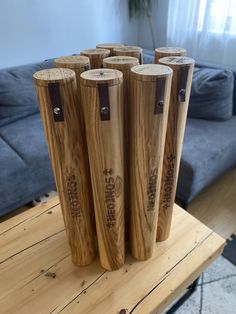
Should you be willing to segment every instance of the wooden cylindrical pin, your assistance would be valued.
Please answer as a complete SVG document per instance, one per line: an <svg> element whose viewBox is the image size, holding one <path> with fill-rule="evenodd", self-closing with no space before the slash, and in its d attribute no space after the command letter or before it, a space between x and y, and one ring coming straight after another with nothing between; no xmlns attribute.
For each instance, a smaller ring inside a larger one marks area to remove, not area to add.
<svg viewBox="0 0 236 314"><path fill-rule="evenodd" d="M77 56L66 56L55 59L54 62L55 67L60 68L68 68L74 71L76 75L77 87L77 92L80 104L81 102L80 82L80 75L81 73L90 69L90 65L89 58L85 56L81 56L75 55ZM81 104L81 108L82 110L82 106Z"/></svg>
<svg viewBox="0 0 236 314"><path fill-rule="evenodd" d="M139 260L146 260L152 256L155 244L158 213L158 208L160 185L164 148L164 143L166 132L172 73L171 68L162 65L146 64L133 67L131 70L131 131L130 135L131 146L130 155L131 153L130 166L131 174L130 178L131 186L131 251L133 256Z"/></svg>
<svg viewBox="0 0 236 314"><path fill-rule="evenodd" d="M183 139L187 115L192 79L194 65L195 61L193 59L186 57L166 57L160 59L158 63L171 67L173 70L173 75L169 111L164 154L160 196L158 224L157 231L157 241L165 241L169 236L170 232L173 208L175 198L178 175L181 156Z"/></svg>
<svg viewBox="0 0 236 314"><path fill-rule="evenodd" d="M81 74L81 90L83 102L88 149L93 191L95 212L95 216L98 244L101 265L108 270L114 270L118 269L124 264L125 254L125 245L124 234L125 230L124 213L124 179L123 136L123 76L120 71L109 69L99 69L87 71Z"/></svg>
<svg viewBox="0 0 236 314"><path fill-rule="evenodd" d="M135 57L123 56L115 56L109 57L103 60L103 68L109 68L121 71L123 74L123 93L124 115L124 159L125 179L124 184L125 182L124 194L125 192L125 210L126 240L129 236L128 229L129 231L130 203L130 182L129 178L130 156L130 73L130 69L134 66L139 64L139 60Z"/></svg>
<svg viewBox="0 0 236 314"><path fill-rule="evenodd" d="M108 49L110 52L110 56L114 56L114 49L122 47L124 47L124 45L120 43L104 43L102 44L98 44L97 43L96 48Z"/></svg>
<svg viewBox="0 0 236 314"><path fill-rule="evenodd" d="M186 56L186 49L179 47L159 47L161 48L156 48L154 52L154 63L156 64L158 63L160 58L171 56Z"/></svg>
<svg viewBox="0 0 236 314"><path fill-rule="evenodd" d="M77 92L77 88L75 72L69 69L56 68L54 69L42 70L34 74L34 79L42 118L47 139L49 151L60 199L64 221L72 255L72 261L77 265L82 266L90 264L95 256L94 216L93 209L92 192L89 173L89 167L82 116L81 105L78 101Z"/></svg>
<svg viewBox="0 0 236 314"><path fill-rule="evenodd" d="M128 56L137 58L139 60L139 64L143 64L143 52L141 47L135 46L125 46L123 47L115 48L113 51L114 55L119 56Z"/></svg>
<svg viewBox="0 0 236 314"><path fill-rule="evenodd" d="M98 49L89 49L81 51L80 55L88 57L90 61L90 69L97 69L102 68L103 64L103 59L110 56L110 50L106 49L102 49L96 48Z"/></svg>

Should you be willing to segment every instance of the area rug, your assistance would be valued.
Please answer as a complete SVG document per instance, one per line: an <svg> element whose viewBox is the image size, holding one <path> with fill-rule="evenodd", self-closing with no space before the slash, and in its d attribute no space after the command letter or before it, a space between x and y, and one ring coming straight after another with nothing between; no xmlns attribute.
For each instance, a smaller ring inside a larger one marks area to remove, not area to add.
<svg viewBox="0 0 236 314"><path fill-rule="evenodd" d="M198 286L196 290L193 294L175 313L176 314L236 314L236 266L234 265L221 255L217 260L212 263L201 276Z"/></svg>

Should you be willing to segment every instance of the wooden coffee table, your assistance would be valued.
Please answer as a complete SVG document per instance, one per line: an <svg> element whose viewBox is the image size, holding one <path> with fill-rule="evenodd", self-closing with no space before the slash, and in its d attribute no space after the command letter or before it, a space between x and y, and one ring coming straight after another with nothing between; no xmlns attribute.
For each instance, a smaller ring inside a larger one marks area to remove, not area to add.
<svg viewBox="0 0 236 314"><path fill-rule="evenodd" d="M102 269L97 258L90 266L79 268L72 264L66 237L58 198L54 197L45 204L35 207L12 218L0 224L0 313L75 313L79 314L98 313L106 314L131 313L159 313L177 297L182 293L223 250L224 240L196 219L176 205L174 209L173 225L171 235L167 241L157 244L153 258L145 262L138 262L127 253L126 263L122 269L112 272L108 272Z"/></svg>

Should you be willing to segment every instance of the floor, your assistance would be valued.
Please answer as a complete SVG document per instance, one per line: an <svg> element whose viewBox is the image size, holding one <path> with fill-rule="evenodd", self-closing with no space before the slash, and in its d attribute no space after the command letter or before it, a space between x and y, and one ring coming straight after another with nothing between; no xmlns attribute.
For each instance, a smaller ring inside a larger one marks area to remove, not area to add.
<svg viewBox="0 0 236 314"><path fill-rule="evenodd" d="M213 184L200 194L196 199L192 201L189 205L188 211L194 216L209 227L226 239L232 235L230 234L236 233L236 168L232 169L219 179Z"/></svg>
<svg viewBox="0 0 236 314"><path fill-rule="evenodd" d="M236 266L232 264L221 255L201 276L196 292L176 311L176 314L236 314ZM216 182L199 195L189 206L189 212L224 238L229 238L232 233L236 233L236 168L227 173Z"/></svg>
<svg viewBox="0 0 236 314"><path fill-rule="evenodd" d="M197 289L193 294L175 313L180 314L236 314L236 266L227 261L224 257L221 256L201 275Z"/></svg>

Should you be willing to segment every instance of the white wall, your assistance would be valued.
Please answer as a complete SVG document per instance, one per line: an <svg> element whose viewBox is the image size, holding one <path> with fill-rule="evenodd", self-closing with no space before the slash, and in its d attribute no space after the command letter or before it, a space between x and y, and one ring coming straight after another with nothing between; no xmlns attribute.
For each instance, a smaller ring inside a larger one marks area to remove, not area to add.
<svg viewBox="0 0 236 314"><path fill-rule="evenodd" d="M154 27L155 41L155 47L157 47L166 46L167 26L168 12L169 0L153 0L152 3L153 3L152 8L152 22ZM140 19L138 27L139 27L138 44L144 48L153 50L150 31L148 21L146 18L141 18L143 19Z"/></svg>
<svg viewBox="0 0 236 314"><path fill-rule="evenodd" d="M0 68L29 63L68 54L78 53L83 49L95 47L96 43L107 42L121 42L131 44L138 44L138 32L137 21L129 21L126 0L0 0Z"/></svg>

